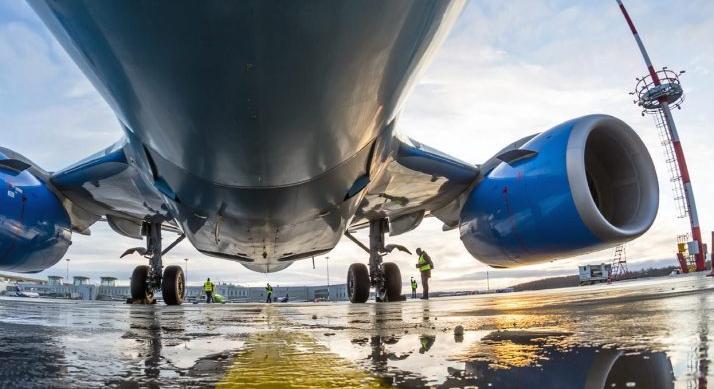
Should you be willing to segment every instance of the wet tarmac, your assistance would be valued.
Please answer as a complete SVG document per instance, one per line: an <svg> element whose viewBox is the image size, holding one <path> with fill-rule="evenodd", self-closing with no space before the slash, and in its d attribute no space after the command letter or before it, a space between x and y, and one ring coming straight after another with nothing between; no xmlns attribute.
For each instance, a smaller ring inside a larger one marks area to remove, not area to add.
<svg viewBox="0 0 714 389"><path fill-rule="evenodd" d="M714 279L696 275L547 291L409 301L401 303L351 305L346 303L230 304L167 306L132 306L119 303L0 298L0 387L264 387L388 387L573 388L705 388L714 378L710 363Z"/></svg>

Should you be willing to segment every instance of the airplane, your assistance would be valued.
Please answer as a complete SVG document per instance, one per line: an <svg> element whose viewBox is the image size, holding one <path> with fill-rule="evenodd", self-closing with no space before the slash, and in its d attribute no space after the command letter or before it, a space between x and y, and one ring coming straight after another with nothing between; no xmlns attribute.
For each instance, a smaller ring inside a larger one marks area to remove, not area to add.
<svg viewBox="0 0 714 389"><path fill-rule="evenodd" d="M38 298L40 297L39 293L30 291L23 290L19 285L20 284L16 284L15 289L15 290L8 295L17 297L34 298Z"/></svg>
<svg viewBox="0 0 714 389"><path fill-rule="evenodd" d="M350 302L365 303L374 287L377 302L401 299L401 272L396 264L382 260L389 251L407 248L387 243L386 238L410 232L429 216L441 220L444 230L458 229L462 243L473 258L499 269L544 262L611 247L638 237L649 229L658 211L658 182L650 155L635 131L620 119L599 113L568 120L546 131L516 140L479 165L468 164L401 134L398 119L405 100L420 74L445 38L465 4L462 0L320 1L131 1L29 0L32 8L112 109L124 134L116 143L60 171L49 172L13 150L0 148L0 270L35 273L56 264L70 247L72 234L89 235L92 224L105 221L117 234L145 241L144 245L125 251L145 256L149 263L135 268L130 282L133 301L150 302L159 289L167 305L181 304L185 293L185 278L180 266L163 267L162 257L185 237L200 253L237 262L251 270L268 273L286 269L295 261L327 253L346 235L366 251L369 260L351 264L346 277ZM369 242L363 243L352 234L359 229L369 229ZM165 233L178 234L170 245L161 244ZM449 128L434 128L447 136Z"/></svg>

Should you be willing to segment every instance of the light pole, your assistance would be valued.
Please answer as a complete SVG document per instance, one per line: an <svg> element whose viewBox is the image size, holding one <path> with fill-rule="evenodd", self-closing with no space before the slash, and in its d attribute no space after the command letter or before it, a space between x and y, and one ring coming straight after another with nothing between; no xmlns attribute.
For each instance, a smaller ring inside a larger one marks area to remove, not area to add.
<svg viewBox="0 0 714 389"><path fill-rule="evenodd" d="M184 276L186 287L188 284L188 258L186 258L184 259L185 263L185 268L184 272L185 274L185 278Z"/></svg>
<svg viewBox="0 0 714 389"><path fill-rule="evenodd" d="M66 258L66 273L65 282L69 282L69 266L70 258Z"/></svg>
<svg viewBox="0 0 714 389"><path fill-rule="evenodd" d="M329 256L326 256L326 265L327 281L328 301L330 301L330 290L329 271Z"/></svg>

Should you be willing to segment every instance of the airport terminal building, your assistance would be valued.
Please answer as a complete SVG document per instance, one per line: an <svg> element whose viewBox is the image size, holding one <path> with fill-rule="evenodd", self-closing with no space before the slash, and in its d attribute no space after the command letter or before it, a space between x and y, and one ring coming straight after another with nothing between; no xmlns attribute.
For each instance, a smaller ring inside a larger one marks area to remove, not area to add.
<svg viewBox="0 0 714 389"><path fill-rule="evenodd" d="M100 277L100 284L93 284L88 276L74 276L71 283L66 283L62 276L48 276L48 281L31 279L16 280L6 283L0 291L9 294L15 291L18 284L23 291L36 292L42 297L87 300L111 300L124 301L130 297L130 287L116 284L117 278L111 277ZM348 300L346 285L341 283L336 285L308 286L273 286L273 299L278 298L296 302L307 301L344 301ZM250 287L227 283L220 283L215 286L215 291L225 298L226 302L243 303L252 303L265 302L267 297L264 287ZM186 300L190 302L195 301L203 301L205 297L202 286L188 286L186 293Z"/></svg>

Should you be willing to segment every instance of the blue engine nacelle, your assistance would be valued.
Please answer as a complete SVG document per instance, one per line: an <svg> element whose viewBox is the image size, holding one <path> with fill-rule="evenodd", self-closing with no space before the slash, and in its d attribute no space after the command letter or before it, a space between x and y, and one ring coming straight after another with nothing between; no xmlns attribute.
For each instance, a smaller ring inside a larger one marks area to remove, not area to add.
<svg viewBox="0 0 714 389"><path fill-rule="evenodd" d="M28 165L21 161L8 159L0 152L0 270L19 272L39 272L57 263L66 252L71 242L71 227L68 215L60 201L50 189L27 169Z"/></svg>
<svg viewBox="0 0 714 389"><path fill-rule="evenodd" d="M534 137L521 146L499 155L503 161L485 175L468 196L460 214L460 236L467 250L477 259L494 267L510 267L541 262L602 249L636 238L648 230L655 218L658 209L659 189L654 166L645 146L637 135L628 125L616 118L604 115L591 115L568 121Z"/></svg>

